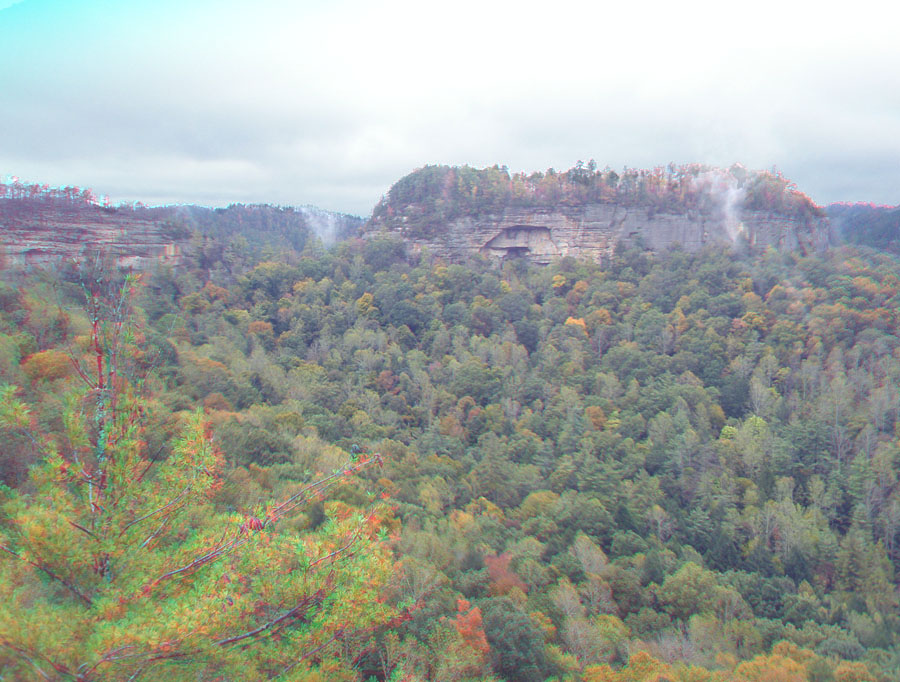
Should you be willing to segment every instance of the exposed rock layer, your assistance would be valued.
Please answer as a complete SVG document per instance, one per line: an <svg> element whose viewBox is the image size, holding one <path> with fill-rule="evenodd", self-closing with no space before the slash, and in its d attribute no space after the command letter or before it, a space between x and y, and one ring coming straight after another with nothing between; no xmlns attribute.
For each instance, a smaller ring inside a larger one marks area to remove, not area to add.
<svg viewBox="0 0 900 682"><path fill-rule="evenodd" d="M100 251L120 266L145 269L158 262L180 263L183 258L186 232L165 221L131 211L80 205L69 208L35 203L16 206L12 201L0 207L0 249L5 267L40 266Z"/></svg>
<svg viewBox="0 0 900 682"><path fill-rule="evenodd" d="M363 219L306 206L300 208L237 204L221 209L193 206L141 207L103 207L91 202L40 198L0 199L0 255L3 267L42 266L100 251L123 268L147 269L160 262L178 266L194 258L221 257L221 251L236 237L244 238L251 250L267 245L275 250L290 249L301 251L308 239L315 236L328 244L358 233Z"/></svg>
<svg viewBox="0 0 900 682"><path fill-rule="evenodd" d="M524 257L536 263L547 263L560 256L586 257L601 262L611 255L617 244L638 245L657 251L679 244L688 251L696 251L711 243L758 248L773 247L780 250L810 253L824 250L834 241L827 218L797 217L759 211L742 211L731 215L725 212L708 214L692 213L681 214L653 213L647 208L606 203L578 207L532 208L509 208L501 214L455 219L429 237L424 237L402 227L390 227L374 222L366 226L365 235L370 238L384 233L402 237L415 249L426 248L435 255L455 262L477 254L499 260L512 257Z"/></svg>

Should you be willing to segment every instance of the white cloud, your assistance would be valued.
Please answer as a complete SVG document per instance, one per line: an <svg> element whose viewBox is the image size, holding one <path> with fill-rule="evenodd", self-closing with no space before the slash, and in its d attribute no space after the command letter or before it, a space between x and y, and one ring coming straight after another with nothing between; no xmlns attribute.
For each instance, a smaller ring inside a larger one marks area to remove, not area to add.
<svg viewBox="0 0 900 682"><path fill-rule="evenodd" d="M900 63L888 10L866 1L840 11L807 12L806 3L764 1L750 6L697 0L679 3L486 2L425 3L413 0L320 2L107 2L26 0L0 15L0 39L23 67L1 73L0 171L38 181L89 184L113 197L226 203L231 200L319 204L328 208L366 213L395 178L425 163L507 164L516 171L566 167L583 158L618 167L693 161L781 168L819 201L855 198L900 203L900 164L889 164L900 139L900 90L894 86ZM857 193L867 177L873 194L847 197L841 188Z"/></svg>

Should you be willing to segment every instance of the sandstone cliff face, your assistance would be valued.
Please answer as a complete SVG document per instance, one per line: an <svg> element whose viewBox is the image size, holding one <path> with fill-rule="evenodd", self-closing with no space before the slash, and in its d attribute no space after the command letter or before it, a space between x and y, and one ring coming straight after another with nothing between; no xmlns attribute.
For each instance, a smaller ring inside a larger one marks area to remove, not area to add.
<svg viewBox="0 0 900 682"><path fill-rule="evenodd" d="M358 233L363 219L306 206L298 208L239 204L220 209L195 206L125 207L107 208L88 201L42 197L9 199L0 196L0 267L12 268L47 265L100 252L114 261L119 267L146 270L159 263L181 266L187 264L198 265L198 260L221 258L223 249L237 237L242 237L252 250L259 251L266 245L276 250L302 250L308 239L318 236L326 245Z"/></svg>
<svg viewBox="0 0 900 682"><path fill-rule="evenodd" d="M164 221L130 211L123 211L92 206L79 206L66 209L58 206L18 205L13 202L4 202L0 209L0 253L4 267L40 266L93 254L99 251L123 268L146 269L159 262L179 264L184 256L185 234Z"/></svg>
<svg viewBox="0 0 900 682"><path fill-rule="evenodd" d="M625 207L611 203L559 208L509 208L501 214L476 217L464 217L450 222L437 234L421 237L401 227L389 227L371 222L363 233L369 238L381 234L390 234L405 239L415 251L426 247L433 255L454 261L478 254L497 260L520 256L543 265L561 256L585 257L600 262L612 255L617 244L640 245L658 252L679 243L687 251L697 251L707 245L718 244L757 249L772 247L780 250L810 253L822 251L834 241L826 218L796 217L750 210L704 214L653 213L647 208L636 206Z"/></svg>

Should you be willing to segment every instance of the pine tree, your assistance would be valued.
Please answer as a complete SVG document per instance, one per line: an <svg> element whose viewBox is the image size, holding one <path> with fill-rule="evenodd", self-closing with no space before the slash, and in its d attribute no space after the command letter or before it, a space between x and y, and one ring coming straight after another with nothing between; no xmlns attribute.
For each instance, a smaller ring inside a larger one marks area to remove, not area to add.
<svg viewBox="0 0 900 682"><path fill-rule="evenodd" d="M365 513L336 502L326 504L327 520L314 531L298 535L281 523L378 459L356 454L345 465L248 514L222 513L214 504L223 463L200 411L185 417L181 433L165 458L149 451L146 434L148 400L141 381L124 370L137 357L131 300L137 281L129 276L120 288L110 288L97 276L83 288L92 330L86 353L72 355L79 381L63 398L62 432L42 433L12 386L0 387L0 429L26 432L43 458L32 470L28 485L0 494L0 666L13 679L76 680L172 680L303 679L317 669L329 679L354 679L351 662L370 636L406 617L384 599L384 589L394 567L381 521L382 510L375 504Z"/></svg>

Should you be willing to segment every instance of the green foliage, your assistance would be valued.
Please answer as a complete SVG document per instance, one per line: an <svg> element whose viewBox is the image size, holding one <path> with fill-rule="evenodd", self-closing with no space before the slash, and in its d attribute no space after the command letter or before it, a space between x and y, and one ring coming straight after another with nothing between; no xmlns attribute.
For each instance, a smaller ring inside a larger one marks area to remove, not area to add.
<svg viewBox="0 0 900 682"><path fill-rule="evenodd" d="M202 413L185 414L166 457L148 450L149 399L136 390L143 382L125 372L141 351L128 348L137 335L130 327L128 279L110 308L97 280L86 285L93 332L87 345L97 364L74 363L81 381L65 385L57 430L44 432L35 422L47 405L29 406L10 384L0 388L0 429L28 433L42 459L31 468L29 482L0 499L0 660L4 673L19 679L123 680L141 677L179 680L292 678L315 669L334 679L352 677L352 660L342 655L341 644L363 646L398 614L383 592L392 578L393 562L381 527L382 511L363 494L364 511L338 501L326 504L324 520L313 531L297 532L289 521L373 463L368 455L355 456L332 471L295 486L267 504L238 511L217 508L223 462Z"/></svg>
<svg viewBox="0 0 900 682"><path fill-rule="evenodd" d="M511 682L536 682L546 679L546 662L540 633L529 617L508 598L500 597L485 600L479 603L483 616L484 631L490 648L493 669L505 679Z"/></svg>
<svg viewBox="0 0 900 682"><path fill-rule="evenodd" d="M696 164L655 168L651 170L626 169L620 174L608 168L599 170L593 162L587 166L580 162L574 167L560 174L552 170L527 176L523 173L510 174L506 167L473 168L469 167L425 166L398 180L373 211L373 223L398 227L411 234L431 234L446 223L462 216L496 215L509 207L570 207L592 202L645 206L652 212L685 213L689 211L707 213L722 211L722 193L730 190L746 209L772 212L807 218L821 215L820 209L792 183L777 172L749 172L739 166L723 170Z"/></svg>
<svg viewBox="0 0 900 682"><path fill-rule="evenodd" d="M825 670L896 678L900 619L894 587L900 560L900 498L897 491L900 265L888 255L846 249L821 258L770 253L748 260L720 250L652 254L626 249L601 266L568 258L550 266L453 264L403 254L399 242L377 241L244 258L240 276L160 272L136 301L147 312L141 356L125 360L123 377L154 368L143 384L122 385L143 410L137 451L161 464L174 457L186 415L202 405L216 446L223 452L222 486L169 547L237 523L234 514L255 515L262 501L283 496L342 467L348 451L383 451L386 465L333 493L333 505L311 504L271 537L322 537L340 527L339 511L368 505L367 486L395 499L396 513L384 526L398 538L405 569L395 597L421 606L405 626L368 647L355 674L385 679L405 674L436 680L493 675L518 680L509 658L535 677L630 679L635 652L650 651L646 669L679 679L764 679L772 671L821 679ZM52 449L65 458L75 442L94 442L101 430L94 401L74 395L59 363L40 363L69 352L82 369L97 359L89 340L91 325L65 298L51 307L46 289L23 282L0 309L0 380L12 386L3 393L3 479L18 489L8 500L39 500L25 469ZM587 175L550 173L520 183L500 168L482 176L436 169L428 181L446 188L445 215L466 191L465 211L505 204L504 186L567 186L594 192ZM480 657L455 626L460 595L478 602L491 655ZM609 182L631 193L641 187L625 174ZM778 648L782 639L806 652L799 661ZM415 227L416 187L409 187L408 223ZM384 583L391 567L359 567Z"/></svg>

